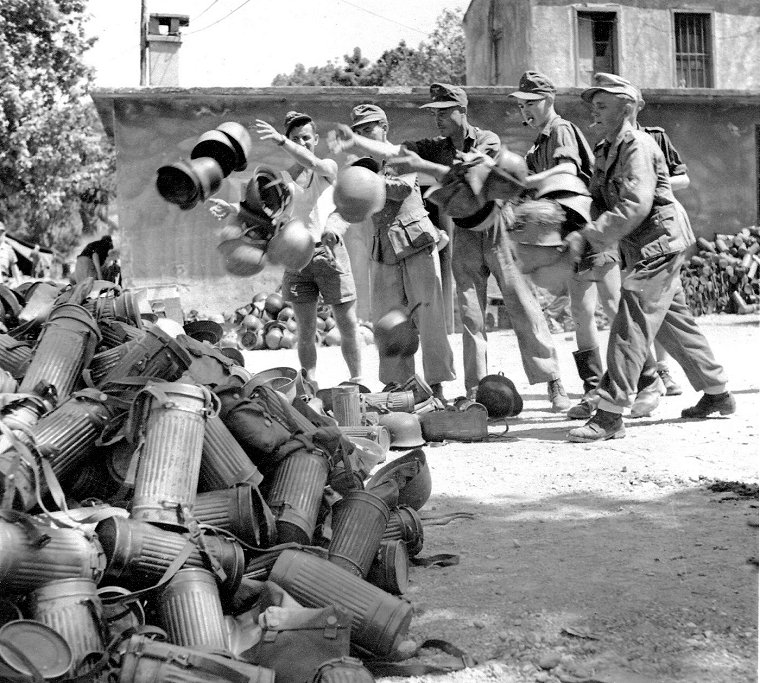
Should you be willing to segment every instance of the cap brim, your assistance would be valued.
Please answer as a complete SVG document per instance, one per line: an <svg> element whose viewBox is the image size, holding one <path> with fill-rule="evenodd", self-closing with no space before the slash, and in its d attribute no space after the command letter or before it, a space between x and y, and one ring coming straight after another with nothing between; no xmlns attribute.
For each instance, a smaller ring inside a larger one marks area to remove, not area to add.
<svg viewBox="0 0 760 683"><path fill-rule="evenodd" d="M297 117L288 123L285 128L286 134L295 127L303 125L307 123L313 123L313 119L307 115L301 117Z"/></svg>
<svg viewBox="0 0 760 683"><path fill-rule="evenodd" d="M590 104L594 95L599 92L602 91L617 95L625 95L630 98L635 102L637 98L631 98L631 93L626 88L619 86L596 86L583 91L581 95L582 100Z"/></svg>
<svg viewBox="0 0 760 683"><path fill-rule="evenodd" d="M545 98L550 94L548 93L541 94L537 93L529 93L521 91L516 91L509 94L509 96L524 100L540 100Z"/></svg>
<svg viewBox="0 0 760 683"><path fill-rule="evenodd" d="M432 102L421 105L420 108L437 108L435 109L452 108L458 106L466 106L454 101L435 101L437 102Z"/></svg>
<svg viewBox="0 0 760 683"><path fill-rule="evenodd" d="M377 122L386 122L387 120L383 118L379 116L373 116L366 118L362 119L351 124L351 129L353 130L364 125L368 123Z"/></svg>

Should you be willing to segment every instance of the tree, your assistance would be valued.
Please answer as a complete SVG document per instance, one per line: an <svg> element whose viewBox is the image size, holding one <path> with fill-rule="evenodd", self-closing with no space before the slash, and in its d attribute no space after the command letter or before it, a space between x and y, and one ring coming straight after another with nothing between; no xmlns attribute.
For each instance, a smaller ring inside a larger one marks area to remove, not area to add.
<svg viewBox="0 0 760 683"><path fill-rule="evenodd" d="M114 156L112 148L103 132L89 94L92 84L92 72L82 61L83 54L93 43L84 36L86 0L2 0L0 7L0 215L11 232L66 253L82 234L93 232L105 217L105 207L114 194Z"/></svg>
<svg viewBox="0 0 760 683"><path fill-rule="evenodd" d="M369 64L368 60L362 57L360 48L355 47L351 55L344 55L342 67L330 61L326 66L305 68L302 64L297 64L292 74L280 74L273 80L272 85L307 85L360 86L427 85L434 81L464 84L466 80L465 43L462 22L463 15L461 10L444 10L437 19L433 31L414 49L401 40L396 47L386 50L374 64Z"/></svg>

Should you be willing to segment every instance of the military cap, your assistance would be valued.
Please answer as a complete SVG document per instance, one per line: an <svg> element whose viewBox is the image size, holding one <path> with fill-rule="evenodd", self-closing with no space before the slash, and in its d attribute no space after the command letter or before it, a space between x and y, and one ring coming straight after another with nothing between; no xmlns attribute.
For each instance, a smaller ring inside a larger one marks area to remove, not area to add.
<svg viewBox="0 0 760 683"><path fill-rule="evenodd" d="M597 92L603 91L618 95L622 95L637 103L641 100L641 91L628 80L618 75L601 72L594 74L592 86L582 92L581 96L584 101L590 103Z"/></svg>
<svg viewBox="0 0 760 683"><path fill-rule="evenodd" d="M433 83L430 87L430 96L432 101L421 106L421 108L448 108L456 106L460 106L467 107L468 103L467 95L463 88L451 84L437 83Z"/></svg>
<svg viewBox="0 0 760 683"><path fill-rule="evenodd" d="M523 100L537 100L544 99L547 95L556 93L556 88L547 76L539 72L533 71L527 71L521 76L517 91L510 93L510 96Z"/></svg>
<svg viewBox="0 0 760 683"><path fill-rule="evenodd" d="M291 130L295 127L304 125L308 123L313 123L312 117L307 114L295 111L290 111L285 115L284 124L285 129L284 133L287 138Z"/></svg>
<svg viewBox="0 0 760 683"><path fill-rule="evenodd" d="M383 109L376 105L368 104L359 104L352 109L351 119L351 128L354 129L370 122L378 122L387 123L387 117Z"/></svg>

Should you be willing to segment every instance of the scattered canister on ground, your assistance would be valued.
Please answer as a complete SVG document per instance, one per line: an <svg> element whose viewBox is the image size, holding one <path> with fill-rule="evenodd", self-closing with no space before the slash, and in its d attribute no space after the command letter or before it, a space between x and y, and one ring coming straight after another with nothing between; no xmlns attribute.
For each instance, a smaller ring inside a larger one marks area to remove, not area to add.
<svg viewBox="0 0 760 683"><path fill-rule="evenodd" d="M332 536L328 549L328 560L360 576L366 577L378 549L389 518L390 512L385 502L379 497L367 491L350 491L332 507Z"/></svg>
<svg viewBox="0 0 760 683"><path fill-rule="evenodd" d="M349 384L347 385L340 385L332 388L331 392L333 413L339 425L346 426L353 426L360 425L362 421L361 406L359 388L357 384Z"/></svg>
<svg viewBox="0 0 760 683"><path fill-rule="evenodd" d="M388 523L382 537L382 541L398 540L402 540L406 543L409 556L414 558L422 549L424 540L423 525L420 517L416 510L409 506L402 505L391 511Z"/></svg>
<svg viewBox="0 0 760 683"><path fill-rule="evenodd" d="M178 645L222 651L226 651L228 646L227 632L220 598L215 576L208 570L200 568L185 568L179 570L162 590L158 602L158 611L162 627L166 630L170 642Z"/></svg>
<svg viewBox="0 0 760 683"><path fill-rule="evenodd" d="M412 607L410 603L393 596L333 563L305 552L289 549L282 552L270 572L269 579L281 587L304 607L322 607L333 604L350 612L352 616L351 633L352 642L376 655L383 657L393 652L407 632L412 616Z"/></svg>
<svg viewBox="0 0 760 683"><path fill-rule="evenodd" d="M391 541L382 541L366 578L372 584L394 595L401 595L406 592L408 584L409 556L406 543L400 539Z"/></svg>
<svg viewBox="0 0 760 683"><path fill-rule="evenodd" d="M73 658L72 671L77 674L87 673L94 662L84 662L93 653L100 653L104 652L106 636L102 607L95 582L88 579L71 578L49 582L29 594L28 601L30 612L33 618L51 627L65 639L71 649Z"/></svg>

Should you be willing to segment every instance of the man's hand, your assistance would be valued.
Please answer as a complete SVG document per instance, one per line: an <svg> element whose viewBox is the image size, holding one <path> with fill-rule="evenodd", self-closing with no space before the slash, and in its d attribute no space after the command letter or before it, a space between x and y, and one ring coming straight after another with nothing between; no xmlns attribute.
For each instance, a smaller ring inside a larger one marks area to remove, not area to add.
<svg viewBox="0 0 760 683"><path fill-rule="evenodd" d="M230 215L236 215L240 212L236 206L218 198L211 198L207 200L207 207L211 214L220 222Z"/></svg>
<svg viewBox="0 0 760 683"><path fill-rule="evenodd" d="M339 124L336 128L328 132L326 140L328 148L332 154L336 154L351 148L354 146L354 134L350 127L345 124Z"/></svg>
<svg viewBox="0 0 760 683"><path fill-rule="evenodd" d="M426 170L429 164L415 152L406 148L402 144L401 149L401 155L388 160L388 164L392 165L396 171L400 174L422 171Z"/></svg>
<svg viewBox="0 0 760 683"><path fill-rule="evenodd" d="M559 248L564 252L569 253L575 263L579 263L588 243L584 236L578 231L573 231L563 241L563 245Z"/></svg>
<svg viewBox="0 0 760 683"><path fill-rule="evenodd" d="M280 146L283 145L287 138L276 130L272 125L260 119L256 119L255 126L261 140L271 140Z"/></svg>

